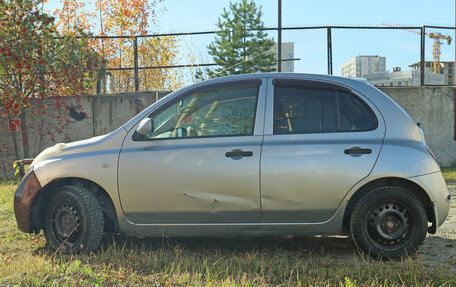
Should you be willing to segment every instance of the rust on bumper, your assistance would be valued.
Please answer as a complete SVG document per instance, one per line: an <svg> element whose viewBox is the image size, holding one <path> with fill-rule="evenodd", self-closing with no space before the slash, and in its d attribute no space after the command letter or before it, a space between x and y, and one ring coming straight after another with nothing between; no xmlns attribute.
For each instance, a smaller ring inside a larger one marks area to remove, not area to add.
<svg viewBox="0 0 456 287"><path fill-rule="evenodd" d="M31 217L30 219L31 207L34 199L41 187L32 169L25 175L15 193L14 200L14 208L18 229L23 232L30 233L32 232L30 223Z"/></svg>

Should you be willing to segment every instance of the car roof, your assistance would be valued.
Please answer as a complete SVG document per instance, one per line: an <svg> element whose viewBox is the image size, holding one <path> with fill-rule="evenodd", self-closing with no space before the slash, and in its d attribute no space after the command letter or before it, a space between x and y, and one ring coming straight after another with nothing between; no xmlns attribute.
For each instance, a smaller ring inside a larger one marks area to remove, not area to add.
<svg viewBox="0 0 456 287"><path fill-rule="evenodd" d="M189 86L196 86L200 84L213 83L226 81L233 80L250 79L269 78L290 78L308 80L317 80L324 81L333 82L345 85L355 89L360 86L372 86L366 82L365 79L358 78L337 76L331 75L318 74L296 73L286 73L273 72L269 73L264 73L244 74L225 76L206 80Z"/></svg>

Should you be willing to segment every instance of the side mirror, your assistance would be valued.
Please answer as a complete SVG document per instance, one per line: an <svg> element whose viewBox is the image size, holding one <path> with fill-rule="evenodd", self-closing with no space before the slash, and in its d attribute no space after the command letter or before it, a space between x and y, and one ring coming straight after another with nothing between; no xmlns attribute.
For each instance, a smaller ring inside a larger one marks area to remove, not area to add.
<svg viewBox="0 0 456 287"><path fill-rule="evenodd" d="M187 135L187 129L185 128L179 127L175 129L173 133L173 137L186 137Z"/></svg>
<svg viewBox="0 0 456 287"><path fill-rule="evenodd" d="M144 136L150 135L152 134L154 130L154 126L153 121L149 118L144 118L139 124L136 130L137 133Z"/></svg>

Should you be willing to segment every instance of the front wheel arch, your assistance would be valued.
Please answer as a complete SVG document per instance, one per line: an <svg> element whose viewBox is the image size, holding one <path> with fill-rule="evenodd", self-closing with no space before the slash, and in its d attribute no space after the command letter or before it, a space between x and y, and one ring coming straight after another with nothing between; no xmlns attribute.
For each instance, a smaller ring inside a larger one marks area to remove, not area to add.
<svg viewBox="0 0 456 287"><path fill-rule="evenodd" d="M425 209L428 222L432 223L432 226L429 227L428 232L435 235L436 229L436 222L434 210L434 206L432 201L426 192L422 187L415 183L411 181L404 178L394 177L387 177L383 178L380 178L367 183L358 189L351 197L345 209L343 219L343 224L342 229L344 234L350 234L350 220L351 216L356 204L363 196L367 194L371 191L379 187L389 186L393 186L402 188L408 191L417 197L424 207Z"/></svg>
<svg viewBox="0 0 456 287"><path fill-rule="evenodd" d="M31 219L30 223L32 232L39 233L44 227L45 211L50 199L57 191L61 187L71 185L80 186L84 187L94 193L101 205L103 210L104 224L104 232L119 232L119 226L116 210L113 201L106 191L101 186L94 182L86 179L73 177L71 178L59 178L49 183L40 190L33 201L31 208Z"/></svg>
<svg viewBox="0 0 456 287"><path fill-rule="evenodd" d="M59 187L55 194L51 197L45 213L44 234L49 247L56 252L70 253L89 252L94 250L99 246L103 231L103 216L101 204L97 199L95 194L83 186L69 185Z"/></svg>

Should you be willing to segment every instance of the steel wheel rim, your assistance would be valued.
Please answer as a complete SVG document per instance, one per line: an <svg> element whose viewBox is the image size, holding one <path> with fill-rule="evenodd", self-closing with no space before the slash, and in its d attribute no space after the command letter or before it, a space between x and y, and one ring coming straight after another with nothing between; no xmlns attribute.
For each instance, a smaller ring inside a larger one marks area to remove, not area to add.
<svg viewBox="0 0 456 287"><path fill-rule="evenodd" d="M414 224L412 216L408 209L401 204L392 202L384 202L369 211L367 215L366 226L367 235L374 246L380 249L396 250L403 247L409 240L411 236Z"/></svg>
<svg viewBox="0 0 456 287"><path fill-rule="evenodd" d="M67 245L73 245L79 239L80 235L80 231L81 219L79 210L70 202L66 201L63 201L55 206L53 213L51 222L53 231L58 242L63 243Z"/></svg>

